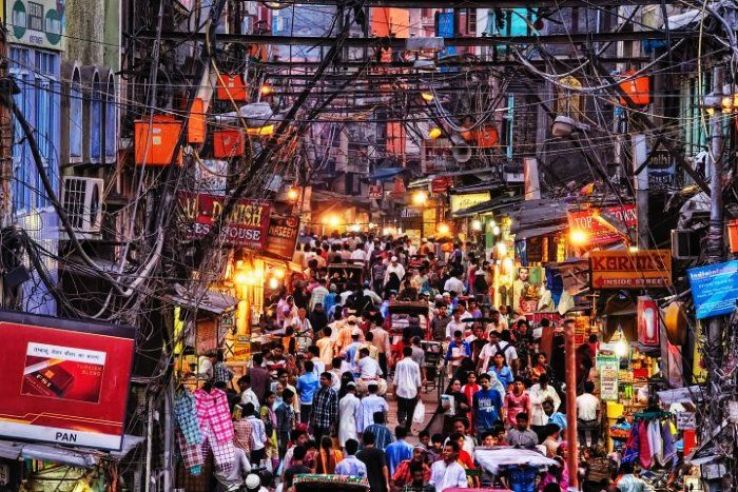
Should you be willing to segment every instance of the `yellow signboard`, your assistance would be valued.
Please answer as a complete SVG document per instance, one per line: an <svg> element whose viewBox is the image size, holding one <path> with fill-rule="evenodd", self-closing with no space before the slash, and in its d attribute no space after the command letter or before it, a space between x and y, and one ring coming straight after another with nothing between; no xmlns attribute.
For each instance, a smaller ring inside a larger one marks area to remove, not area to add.
<svg viewBox="0 0 738 492"><path fill-rule="evenodd" d="M490 196L489 192L482 192L480 193L472 193L466 194L450 195L450 208L452 214L490 200Z"/></svg>

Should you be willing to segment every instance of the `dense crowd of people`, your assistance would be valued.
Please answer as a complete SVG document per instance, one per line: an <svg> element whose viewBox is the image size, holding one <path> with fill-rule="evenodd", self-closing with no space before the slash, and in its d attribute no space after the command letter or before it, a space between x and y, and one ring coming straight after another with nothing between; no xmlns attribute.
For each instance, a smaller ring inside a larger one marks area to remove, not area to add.
<svg viewBox="0 0 738 492"><path fill-rule="evenodd" d="M260 325L262 347L254 352L248 373L234 382L221 355L200 359L199 375L228 393L233 411L236 447L244 460L228 477L219 477L220 487L232 491L244 486L248 471L262 473L261 487L290 491L296 475L310 473L366 477L372 492L446 491L454 488L492 487L523 491L566 492L571 474L578 474L585 490L643 491L648 486L627 468L610 467L601 443L602 405L589 378L597 342L596 336L577 349L577 416L582 460L578 470L567 469L568 443L562 438L567 425L564 401L564 329L544 319L533 327L515 306L492 306L492 271L487 260L470 245L429 240L416 244L406 238L392 240L356 234L332 235L328 237L308 236L299 247L294 260L304 266L304 277L271 297ZM519 466L501 467L494 475L475 462L474 447L503 447L532 449L556 463L545 467ZM428 309L393 318L392 306L404 300ZM554 332L549 354L540 349L544 329ZM358 270L332 272L331 265L350 263L362 265ZM440 393L429 390L444 380ZM396 426L388 424L396 411ZM615 482L618 472L625 477Z"/></svg>

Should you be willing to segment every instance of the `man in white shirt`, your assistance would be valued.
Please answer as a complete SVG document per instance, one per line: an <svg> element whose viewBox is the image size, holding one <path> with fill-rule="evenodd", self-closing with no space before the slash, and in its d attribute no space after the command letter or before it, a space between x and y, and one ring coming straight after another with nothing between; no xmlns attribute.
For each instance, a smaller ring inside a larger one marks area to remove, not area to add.
<svg viewBox="0 0 738 492"><path fill-rule="evenodd" d="M252 425L251 444L251 452L250 461L258 465L266 456L265 447L268 439L266 433L265 423L256 415L256 411L250 402L243 407L243 413L248 416L248 422Z"/></svg>
<svg viewBox="0 0 738 492"><path fill-rule="evenodd" d="M459 278L463 275L458 273L456 276L452 276L445 282L443 290L447 292L454 292L460 296L464 294L465 289L463 281Z"/></svg>
<svg viewBox="0 0 738 492"><path fill-rule="evenodd" d="M326 280L323 278L317 278L318 286L313 289L311 295L309 303L309 310L312 312L317 304L323 304L325 297L329 294L329 290L325 287Z"/></svg>
<svg viewBox="0 0 738 492"><path fill-rule="evenodd" d="M403 347L403 357L397 364L395 368L394 385L394 393L397 397L398 405L397 415L398 423L410 432L414 411L417 403L418 391L422 384L422 380L419 366L412 358L412 347Z"/></svg>
<svg viewBox="0 0 738 492"><path fill-rule="evenodd" d="M459 306L454 311L452 320L447 324L446 329L446 339L450 341L456 330L460 331L464 334L467 327L467 323L461 321L464 312L464 308Z"/></svg>
<svg viewBox="0 0 738 492"><path fill-rule="evenodd" d="M591 380L584 383L584 393L576 398L577 420L580 445L589 447L598 444L599 440L599 433L601 414L601 404L598 398L592 394L594 390L594 384Z"/></svg>
<svg viewBox="0 0 738 492"><path fill-rule="evenodd" d="M530 422L531 428L539 436L539 442L541 442L547 437L545 432L548 421L548 417L543 408L543 402L550 398L553 402L555 412L560 407L561 401L557 392L552 386L548 384L548 375L544 373L539 376L539 382L531 386L528 391L530 396L531 408Z"/></svg>
<svg viewBox="0 0 738 492"><path fill-rule="evenodd" d="M197 375L198 377L207 381L212 380L214 376L214 365L216 361L216 353L209 353L199 357L198 364Z"/></svg>
<svg viewBox="0 0 738 492"><path fill-rule="evenodd" d="M358 244L355 249L351 254L350 258L351 260L355 260L366 261L367 258L366 253L364 249L363 244Z"/></svg>
<svg viewBox="0 0 738 492"><path fill-rule="evenodd" d="M406 272L402 264L400 264L397 256L392 256L385 272L384 283L386 285L390 278L390 274L395 273L400 281L401 282L404 278Z"/></svg>
<svg viewBox="0 0 738 492"><path fill-rule="evenodd" d="M381 412L386 414L389 410L389 406L387 402L384 398L377 395L379 388L376 382L371 382L368 386L368 390L369 394L361 400L360 419L357 423L357 430L361 433L363 433L364 429L374 423L374 412Z"/></svg>
<svg viewBox="0 0 738 492"><path fill-rule="evenodd" d="M492 358L499 352L505 356L506 362L515 375L517 369L518 355L516 349L509 341L500 339L500 334L494 330L489 333L489 341L482 349L479 354L480 368L480 372L487 372Z"/></svg>
<svg viewBox="0 0 738 492"><path fill-rule="evenodd" d="M252 403L255 408L260 408L260 404L258 398L255 393L251 387L251 378L248 374L239 378L237 382L240 392L241 390L240 404L243 408L247 403Z"/></svg>
<svg viewBox="0 0 738 492"><path fill-rule="evenodd" d="M232 466L228 472L221 472L216 467L215 476L219 483L223 486L225 490L239 490L244 485L246 478L252 469L249 460L249 458L243 450L237 447L234 447L235 453L235 459Z"/></svg>
<svg viewBox="0 0 738 492"><path fill-rule="evenodd" d="M369 384L376 384L378 387L377 395L384 395L387 390L387 384L385 380L381 378L383 374L378 362L370 356L370 351L368 347L362 347L359 351L356 363L356 367L359 377L357 384L358 391L362 394L366 392Z"/></svg>
<svg viewBox="0 0 738 492"><path fill-rule="evenodd" d="M460 448L458 442L449 442L444 446L443 455L443 459L435 462L431 468L431 472L430 485L434 486L436 492L443 492L448 489L453 488L468 488L468 484L465 470L457 461Z"/></svg>

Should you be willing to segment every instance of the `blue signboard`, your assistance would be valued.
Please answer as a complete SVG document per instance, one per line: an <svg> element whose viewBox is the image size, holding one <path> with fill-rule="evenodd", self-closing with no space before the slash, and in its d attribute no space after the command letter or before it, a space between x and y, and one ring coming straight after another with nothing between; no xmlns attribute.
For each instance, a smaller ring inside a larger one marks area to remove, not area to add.
<svg viewBox="0 0 738 492"><path fill-rule="evenodd" d="M738 260L714 264L688 269L688 274L694 302L696 309L697 320L715 316L729 314L735 310L738 297Z"/></svg>

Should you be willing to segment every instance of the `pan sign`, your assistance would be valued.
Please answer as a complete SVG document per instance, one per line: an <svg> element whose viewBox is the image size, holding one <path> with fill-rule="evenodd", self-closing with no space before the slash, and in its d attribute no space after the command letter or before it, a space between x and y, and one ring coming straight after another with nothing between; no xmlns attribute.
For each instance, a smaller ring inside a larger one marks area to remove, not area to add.
<svg viewBox="0 0 738 492"><path fill-rule="evenodd" d="M0 336L3 340L4 351L0 363L0 385L3 389L3 397L0 401L0 436L69 445L114 450L120 450L125 427L125 415L134 349L134 329L129 327L12 313L0 313Z"/></svg>
<svg viewBox="0 0 738 492"><path fill-rule="evenodd" d="M220 231L220 237L226 245L245 247L254 250L261 250L265 246L271 207L269 202L245 199L240 199L236 204L227 219L223 221ZM187 223L187 237L191 240L200 239L209 235L212 229L216 225L225 206L225 196L182 192L178 195Z"/></svg>
<svg viewBox="0 0 738 492"><path fill-rule="evenodd" d="M598 209L592 209L568 212L568 222L571 229L580 230L587 234L589 246L599 246L621 241L628 232L637 228L637 212L634 204L625 204L621 206L615 206Z"/></svg>
<svg viewBox="0 0 738 492"><path fill-rule="evenodd" d="M735 309L738 298L738 260L719 263L688 269L688 276L696 311L696 318L700 319L732 313Z"/></svg>
<svg viewBox="0 0 738 492"><path fill-rule="evenodd" d="M669 288L672 284L672 277L671 252L667 250L642 250L637 252L623 251L592 251L590 260L591 264L592 287L596 289L630 289L653 288Z"/></svg>

